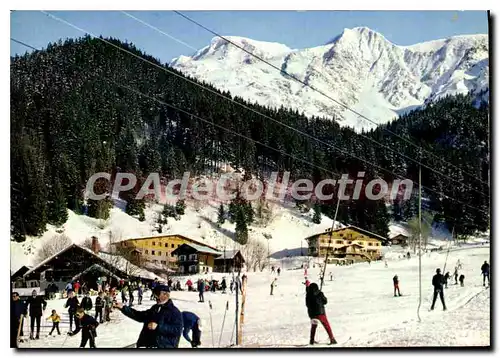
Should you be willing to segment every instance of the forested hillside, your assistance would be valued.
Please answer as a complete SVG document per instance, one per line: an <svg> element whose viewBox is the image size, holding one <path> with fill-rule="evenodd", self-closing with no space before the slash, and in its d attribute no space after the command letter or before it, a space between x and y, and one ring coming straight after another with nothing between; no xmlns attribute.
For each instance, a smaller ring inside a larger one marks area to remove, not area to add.
<svg viewBox="0 0 500 358"><path fill-rule="evenodd" d="M333 118L306 118L296 111L284 109L273 110L235 98L237 102L319 139L327 145L285 127L228 100L230 94L220 92L225 99L99 40L86 37L50 45L47 49L11 59L11 235L14 240L23 241L26 235L38 235L44 232L47 223L59 225L67 219L66 207L81 213L84 202L83 194L88 178L96 172L132 172L144 178L151 172L159 172L166 178L181 178L184 171L190 171L192 175L217 171L224 161L253 175L264 177L272 171L290 171L291 180L310 178L316 183L325 178L338 178L339 174L348 173L355 178L359 171L365 172L365 180L380 176L390 182L399 176L418 181L418 161L422 162L422 180L428 208L436 213L435 220L446 221L460 235L488 228L489 193L487 184L489 168L489 113L487 104L473 103L471 96L448 97L421 111L413 112L371 132L358 134L347 128L340 128ZM359 200L342 203L338 219L386 235L390 214L397 220L406 220L416 214L416 195L410 201L397 203L389 213L384 201ZM94 202L88 200L88 215L105 218L111 204L108 200ZM109 39L116 45L175 73L180 74L129 44ZM134 201L132 192L124 194L130 214L139 215L145 203ZM316 203L326 215L333 215L335 202ZM388 133L385 128L421 146L423 151ZM154 100L161 100L191 114L173 109ZM192 115L201 117L217 126L199 120ZM435 173L430 168L442 172L450 178ZM109 189L100 183L100 191ZM445 193L439 196L430 190Z"/></svg>

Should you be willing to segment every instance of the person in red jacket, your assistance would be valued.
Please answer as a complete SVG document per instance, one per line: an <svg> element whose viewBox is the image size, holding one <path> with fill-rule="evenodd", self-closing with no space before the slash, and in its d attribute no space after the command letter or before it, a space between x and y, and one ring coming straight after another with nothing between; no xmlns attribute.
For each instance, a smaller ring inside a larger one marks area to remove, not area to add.
<svg viewBox="0 0 500 358"><path fill-rule="evenodd" d="M76 296L77 294L78 296L79 292L81 286L78 280L73 286Z"/></svg>
<svg viewBox="0 0 500 358"><path fill-rule="evenodd" d="M314 339L317 327L320 321L327 332L330 339L330 344L338 344L334 337L330 326L327 318L324 306L327 304L327 300L323 293L319 289L318 285L315 283L311 283L306 290L306 304L308 312L309 317L311 320L310 343L312 345L316 343Z"/></svg>

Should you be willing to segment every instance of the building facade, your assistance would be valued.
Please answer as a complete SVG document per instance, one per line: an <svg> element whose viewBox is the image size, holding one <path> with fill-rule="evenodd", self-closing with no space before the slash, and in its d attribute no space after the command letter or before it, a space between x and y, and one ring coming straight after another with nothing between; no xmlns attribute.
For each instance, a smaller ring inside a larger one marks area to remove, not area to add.
<svg viewBox="0 0 500 358"><path fill-rule="evenodd" d="M387 243L388 239L381 236L353 226L348 227L337 229L332 231L328 230L322 233L310 236L306 240L309 246L308 251L309 256L326 256L327 250L330 257L330 262L334 262L337 259L345 259L350 262L367 261L377 260L381 258L381 245Z"/></svg>
<svg viewBox="0 0 500 358"><path fill-rule="evenodd" d="M170 269L177 270L177 256L172 252L184 244L189 243L202 244L190 238L176 234L173 235L166 235L128 239L114 244L118 247L125 249L135 250L140 256L141 262L169 267ZM209 245L201 244L204 245L210 247Z"/></svg>
<svg viewBox="0 0 500 358"><path fill-rule="evenodd" d="M187 243L172 251L178 258L177 266L178 264L177 272L183 274L210 273L214 271L215 263L215 258L221 255L221 252L208 246L199 244Z"/></svg>

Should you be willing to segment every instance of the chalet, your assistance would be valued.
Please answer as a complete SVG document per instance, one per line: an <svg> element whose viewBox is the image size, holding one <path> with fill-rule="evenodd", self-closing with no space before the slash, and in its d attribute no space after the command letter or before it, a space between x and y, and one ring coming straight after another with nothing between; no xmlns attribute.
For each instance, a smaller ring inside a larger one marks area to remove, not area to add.
<svg viewBox="0 0 500 358"><path fill-rule="evenodd" d="M400 233L397 234L389 238L392 245L399 245L403 246L403 247L408 245L408 236Z"/></svg>
<svg viewBox="0 0 500 358"><path fill-rule="evenodd" d="M177 258L178 273L208 273L214 271L215 263L215 258L220 256L222 252L208 246L199 244L189 243L184 243L172 252Z"/></svg>
<svg viewBox="0 0 500 358"><path fill-rule="evenodd" d="M388 239L379 235L354 226L349 226L333 230L328 230L324 232L310 236L305 239L308 243L309 247L308 251L310 256L326 256L327 251L330 257L328 262L335 262L335 259L345 259L341 261L350 263L355 262L377 260L381 258L381 245L386 245L389 241Z"/></svg>
<svg viewBox="0 0 500 358"><path fill-rule="evenodd" d="M215 264L214 271L219 272L230 272L237 271L235 272L241 271L242 267L245 262L243 256L239 250L230 250L226 251L223 251L221 256L215 258L214 262Z"/></svg>
<svg viewBox="0 0 500 358"><path fill-rule="evenodd" d="M31 268L22 274L22 280L17 279L14 289L21 287L27 287L28 282L37 281L39 286L42 291L50 284L55 284L59 290L63 290L67 283L77 279L81 282L87 282L88 288L97 289L97 277L104 277L112 283L116 283L119 279L136 279L146 281L153 281L157 276L150 272L138 267L121 256L103 252L96 252L98 246L93 245L93 250L74 244L72 244Z"/></svg>

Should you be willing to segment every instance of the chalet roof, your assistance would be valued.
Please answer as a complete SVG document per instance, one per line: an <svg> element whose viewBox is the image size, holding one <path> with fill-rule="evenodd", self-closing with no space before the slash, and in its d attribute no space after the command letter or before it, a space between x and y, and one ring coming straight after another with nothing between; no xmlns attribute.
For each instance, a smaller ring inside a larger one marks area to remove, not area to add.
<svg viewBox="0 0 500 358"><path fill-rule="evenodd" d="M384 242L388 241L388 238L382 236L361 228L351 225L341 228L340 228L333 230L327 230L320 233L315 234L305 238L306 241L312 238L325 234L332 232L336 232L348 229L352 229L353 230L369 236L371 236L378 239L379 240Z"/></svg>
<svg viewBox="0 0 500 358"><path fill-rule="evenodd" d="M185 236L181 234L170 234L166 235L163 235L149 236L134 238L125 239L112 243L112 245L115 245L122 242L135 241L143 240L156 239L166 238L175 236L180 237L187 241L197 244L209 247L215 250L216 250L216 248L196 240Z"/></svg>
<svg viewBox="0 0 500 358"><path fill-rule="evenodd" d="M13 273L11 273L11 278L13 278L15 279L23 276L25 272L29 271L32 267L32 266L23 265L23 266L18 269L18 270Z"/></svg>
<svg viewBox="0 0 500 358"><path fill-rule="evenodd" d="M127 260L121 256L103 252L95 253L90 249L76 244L71 244L48 258L44 260L23 274L23 278L27 276L52 260L56 257L62 254L70 249L75 247L79 249L83 250L94 256L100 260L126 274L128 270L128 272L133 272L132 276L144 278L153 280L151 279L159 278L158 276L144 269L138 267L131 263Z"/></svg>
<svg viewBox="0 0 500 358"><path fill-rule="evenodd" d="M72 281L76 280L81 276L92 270L98 270L105 273L118 279L121 279L113 273L102 266L98 264L93 264L85 270L81 272L77 275L71 278Z"/></svg>
<svg viewBox="0 0 500 358"><path fill-rule="evenodd" d="M214 249L210 247L204 245L200 245L192 243L185 243L180 246L173 251L171 253L175 254L181 249L186 246L188 246L192 248L198 252L212 254L217 256L221 255L221 252Z"/></svg>
<svg viewBox="0 0 500 358"><path fill-rule="evenodd" d="M234 259L236 255L241 251L239 250L226 250L224 253L224 250L219 258L218 256L215 260L233 259Z"/></svg>

